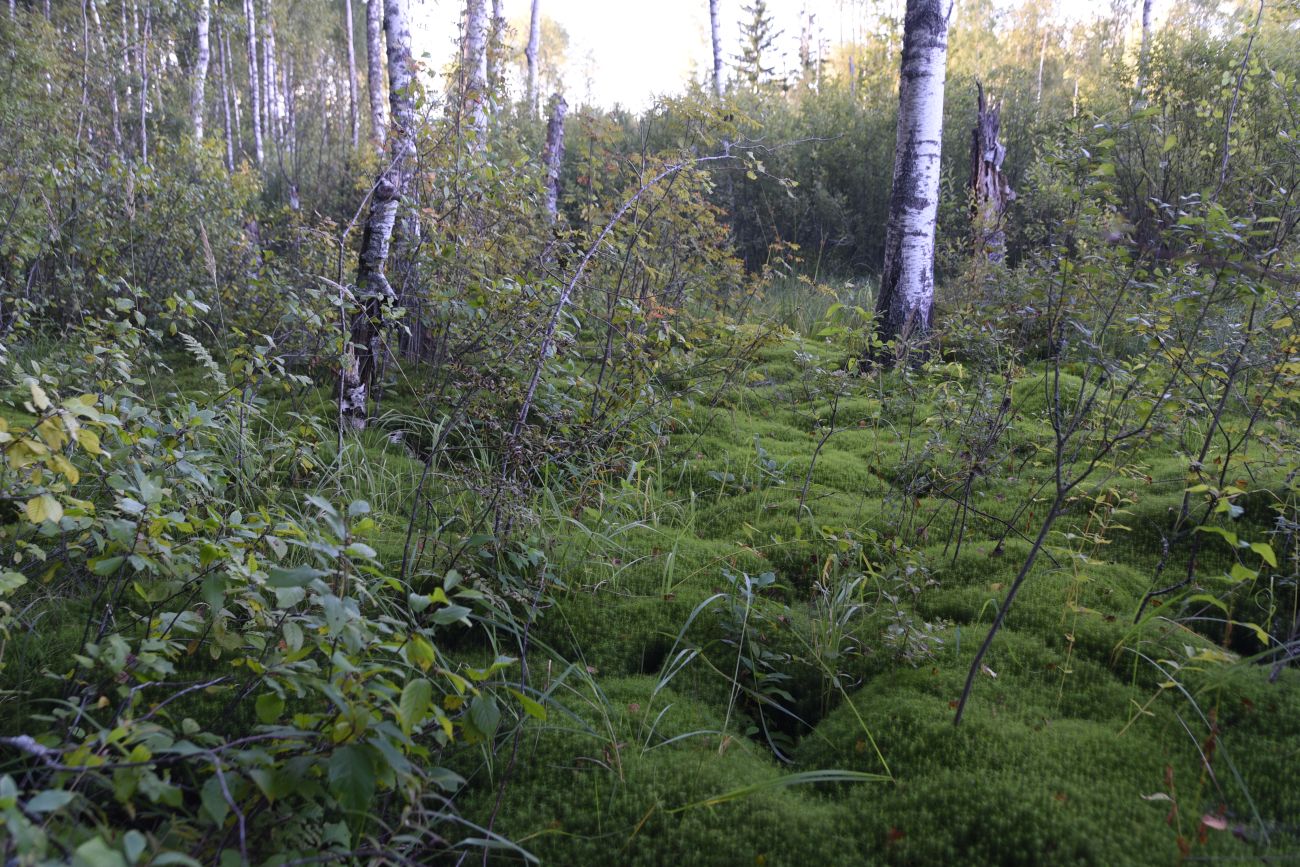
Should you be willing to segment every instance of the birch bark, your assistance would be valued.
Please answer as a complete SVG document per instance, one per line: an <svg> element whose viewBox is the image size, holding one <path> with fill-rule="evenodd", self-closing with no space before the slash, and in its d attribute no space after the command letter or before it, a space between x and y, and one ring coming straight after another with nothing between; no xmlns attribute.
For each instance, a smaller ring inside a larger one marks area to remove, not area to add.
<svg viewBox="0 0 1300 867"><path fill-rule="evenodd" d="M385 138L385 126L384 49L383 45L384 33L384 11L383 0L367 0L367 70L372 142L381 155Z"/></svg>
<svg viewBox="0 0 1300 867"><path fill-rule="evenodd" d="M938 206L943 102L946 71L948 24L954 0L906 0L896 147L883 272L876 308L882 338L905 345L909 338L924 336L930 329L935 282L934 277L935 234Z"/></svg>
<svg viewBox="0 0 1300 867"><path fill-rule="evenodd" d="M255 0L244 0L244 9L246 22L251 122L253 131L254 147L256 164L260 168L264 161L264 148L261 103L261 87L257 46L257 38Z"/></svg>
<svg viewBox="0 0 1300 867"><path fill-rule="evenodd" d="M1140 100L1144 95L1150 52L1150 43L1151 21L1152 0L1142 0L1141 29L1141 38L1139 52L1139 60L1136 87L1137 94Z"/></svg>
<svg viewBox="0 0 1300 867"><path fill-rule="evenodd" d="M233 171L234 165L234 141L232 131L232 122L229 81L230 75L228 67L225 34L219 22L217 32L217 38L218 64L220 72L222 113L224 125L224 135L226 154L226 164L228 171Z"/></svg>
<svg viewBox="0 0 1300 867"><path fill-rule="evenodd" d="M414 132L415 116L412 88L414 74L406 0L384 0L384 19L390 87L389 96L392 126L390 162L378 179L372 192L359 255L357 278L358 311L354 315L340 375L340 420L358 431L365 428L369 418L369 406L379 361L383 354L382 335L384 307L397 297L385 274L400 201L406 189L415 154Z"/></svg>
<svg viewBox="0 0 1300 867"><path fill-rule="evenodd" d="M713 58L713 88L715 97L721 99L723 95L723 64L719 20L719 0L709 0L710 22Z"/></svg>
<svg viewBox="0 0 1300 867"><path fill-rule="evenodd" d="M535 115L538 109L538 67L540 43L541 20L540 11L540 0L532 0L531 5L529 36L525 53L527 64L527 93L529 110L531 114Z"/></svg>
<svg viewBox="0 0 1300 867"><path fill-rule="evenodd" d="M210 59L209 27L210 23L210 0L200 0L196 20L197 54L193 77L191 99L191 113L192 127L196 141L202 142L204 134L205 87Z"/></svg>
<svg viewBox="0 0 1300 867"><path fill-rule="evenodd" d="M351 126L352 145L354 149L359 145L360 126L358 109L357 76L356 59L354 39L354 24L352 0L345 0L345 19L348 68L349 117Z"/></svg>
<svg viewBox="0 0 1300 867"><path fill-rule="evenodd" d="M109 54L105 35L96 0L89 0L89 9L97 34L97 39L106 72L111 69L115 70L109 77L107 84L110 103L112 132L113 141L116 148L121 152L122 142L122 131L118 93L118 83L115 68Z"/></svg>
<svg viewBox="0 0 1300 867"><path fill-rule="evenodd" d="M466 10L465 57L465 85L464 106L469 118L474 140L472 150L479 153L486 143L488 97L487 54L488 29L486 0L467 0Z"/></svg>

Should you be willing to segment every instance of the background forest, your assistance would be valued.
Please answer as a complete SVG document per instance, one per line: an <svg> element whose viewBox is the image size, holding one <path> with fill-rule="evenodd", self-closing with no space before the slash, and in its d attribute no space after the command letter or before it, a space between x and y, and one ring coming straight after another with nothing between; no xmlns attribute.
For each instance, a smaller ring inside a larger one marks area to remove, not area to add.
<svg viewBox="0 0 1300 867"><path fill-rule="evenodd" d="M709 0L713 48L681 90L635 111L578 97L564 22L547 5L480 0L10 0L0 11L0 738L0 862L91 865L388 863L719 864L1139 864L1282 861L1300 856L1300 269L1297 265L1300 12L1294 1L1122 0L1092 11L1049 0L966 2L855 0L801 6L797 43L765 1ZM936 210L923 316L900 331L884 313L905 150L900 129L900 55L923 25L947 36ZM445 66L415 49L411 31L456 47ZM740 40L721 39L718 17L738 23Z"/></svg>

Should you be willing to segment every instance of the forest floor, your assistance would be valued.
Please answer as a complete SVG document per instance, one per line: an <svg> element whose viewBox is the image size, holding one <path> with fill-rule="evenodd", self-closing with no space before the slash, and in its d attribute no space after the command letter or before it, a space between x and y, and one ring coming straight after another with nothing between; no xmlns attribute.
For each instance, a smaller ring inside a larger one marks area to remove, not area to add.
<svg viewBox="0 0 1300 867"><path fill-rule="evenodd" d="M531 631L533 680L548 696L552 711L485 762L477 754L461 766L471 782L457 802L469 820L492 827L551 864L1154 864L1197 858L1244 860L1300 848L1300 793L1285 769L1300 767L1300 675L1291 669L1270 683L1270 666L1234 665L1249 628L1206 633L1158 612L1133 625L1185 486L1186 461L1164 436L1080 493L1056 528L981 669L962 724L952 725L967 669L1038 528L1052 466L1044 371L1029 369L1012 385L947 364L917 375L843 376L844 351L799 341L766 350L743 387L715 405L682 401L665 442L555 523L553 590ZM972 474L973 418L994 416L1004 395L1012 405L1000 445ZM1266 496L1256 496L1236 520L1241 535L1264 537L1273 520ZM1201 573L1226 576L1232 557L1226 546L1201 553ZM1210 576L1193 589L1220 587Z"/></svg>
<svg viewBox="0 0 1300 867"><path fill-rule="evenodd" d="M582 490L541 491L531 509L538 557L522 557L516 587L479 585L527 620L528 679L546 708L494 742L462 747L447 760L468 782L453 800L464 819L555 865L1016 864L1159 864L1194 859L1249 861L1300 853L1300 672L1242 661L1260 650L1248 605L1226 626L1205 599L1232 593L1235 553L1215 535L1201 548L1197 581L1151 606L1134 624L1189 477L1174 423L1082 487L1057 525L983 664L960 727L953 721L968 669L1040 526L1053 466L1045 368L1027 367L1012 382L952 363L862 376L844 373L849 351L830 342L787 337L762 349L740 384L712 394L702 383L686 384L654 441ZM396 570L402 555L411 498L424 469L417 453L378 427L360 439L362 459L339 477L349 496L369 499L385 535L375 545ZM51 612L40 641L15 641L6 662L21 677L60 666L75 649L86 612L75 601ZM1242 473L1251 479L1232 526L1241 541L1267 540L1281 486L1264 455L1245 455ZM489 628L443 633L449 658L483 662L518 653L518 636L496 632ZM488 849L494 864L522 860L518 849ZM1175 551L1164 572L1177 577L1186 562ZM1077 395L1079 380L1065 374L1061 392ZM543 584L529 568L545 561Z"/></svg>

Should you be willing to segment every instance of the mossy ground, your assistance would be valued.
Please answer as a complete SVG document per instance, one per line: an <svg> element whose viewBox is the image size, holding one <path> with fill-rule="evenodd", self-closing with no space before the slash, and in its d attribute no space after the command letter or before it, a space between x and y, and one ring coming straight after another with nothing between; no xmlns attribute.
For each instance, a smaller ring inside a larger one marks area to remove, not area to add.
<svg viewBox="0 0 1300 867"><path fill-rule="evenodd" d="M968 667L1038 528L1051 467L1044 370L1029 371L1010 388L1014 408L991 467L974 479L966 519L947 491L962 447L947 388L889 373L850 381L837 404L835 431L812 459L830 417L830 399L810 384L809 364L786 347L766 351L746 387L718 406L681 406L669 444L593 502L552 551L561 588L534 627L536 640L581 666L554 694L550 718L527 725L508 771L509 744L473 776L457 802L469 820L486 823L551 864L1160 864L1195 857L1235 861L1300 851L1300 790L1288 783L1300 766L1300 675L1239 663L1205 634L1166 616L1132 623L1185 486L1187 462L1172 436L1154 437L1069 509L996 640L960 728L952 720ZM889 781L772 787L710 806L699 803L750 784L823 768L885 774ZM865 572L851 599L862 605L833 646L826 635L826 591ZM766 573L777 580L746 604L729 575ZM923 627L925 651L907 659L897 643L899 624ZM782 710L755 698L757 671L776 672ZM1206 575L1228 568L1233 553L1204 547ZM1242 532L1262 531L1270 516L1265 505L1242 516ZM870 550L878 561L855 569L844 551ZM833 349L813 350L823 370L843 365ZM1061 399L1079 395L1081 380L1066 375ZM1205 815L1225 818L1227 832L1201 824ZM966 382L960 402L977 400L975 383ZM1000 395L1000 380L978 386Z"/></svg>

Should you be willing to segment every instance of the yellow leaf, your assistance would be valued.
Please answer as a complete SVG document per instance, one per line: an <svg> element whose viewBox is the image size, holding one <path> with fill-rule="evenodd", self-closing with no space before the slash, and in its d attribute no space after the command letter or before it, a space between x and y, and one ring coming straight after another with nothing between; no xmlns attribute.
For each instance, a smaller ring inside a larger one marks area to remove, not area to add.
<svg viewBox="0 0 1300 867"><path fill-rule="evenodd" d="M1272 323L1271 328L1277 330L1285 329L1292 326L1294 320L1289 315L1276 320Z"/></svg>
<svg viewBox="0 0 1300 867"><path fill-rule="evenodd" d="M37 426L37 430L41 437L49 447L55 450L61 449L68 443L68 436L57 418L51 417L43 421Z"/></svg>
<svg viewBox="0 0 1300 867"><path fill-rule="evenodd" d="M36 409L43 412L51 406L50 401L47 395L35 379L29 379L28 382L32 398L32 402Z"/></svg>
<svg viewBox="0 0 1300 867"><path fill-rule="evenodd" d="M52 469L60 473L66 477L70 483L74 485L79 482L79 472L75 466L62 455L56 453L50 455L47 461L47 465Z"/></svg>
<svg viewBox="0 0 1300 867"><path fill-rule="evenodd" d="M56 498L49 494L43 494L30 500L26 504L26 512L30 521L38 524L48 520L57 522L62 518L63 512L62 506Z"/></svg>
<svg viewBox="0 0 1300 867"><path fill-rule="evenodd" d="M98 435L91 431L84 428L79 428L76 433L76 438L78 442L84 450L93 455L97 456L103 453Z"/></svg>

